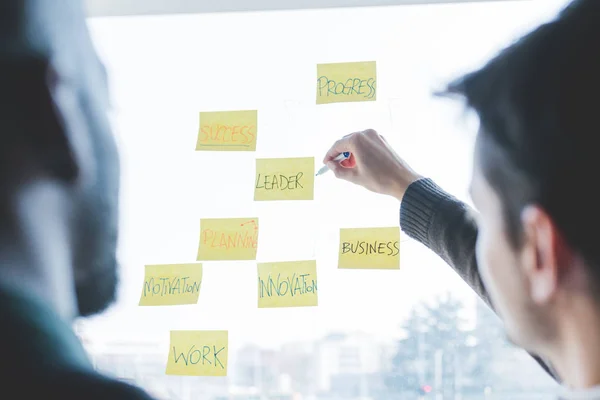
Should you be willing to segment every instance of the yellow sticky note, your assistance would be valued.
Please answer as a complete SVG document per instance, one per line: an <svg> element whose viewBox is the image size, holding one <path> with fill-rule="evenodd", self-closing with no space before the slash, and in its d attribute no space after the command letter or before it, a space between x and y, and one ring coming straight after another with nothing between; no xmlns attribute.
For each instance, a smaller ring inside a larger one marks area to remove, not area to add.
<svg viewBox="0 0 600 400"><path fill-rule="evenodd" d="M311 261L280 262L274 263L258 263L258 308L264 308L287 307L297 307L318 306L316 261Z"/></svg>
<svg viewBox="0 0 600 400"><path fill-rule="evenodd" d="M196 147L196 151L255 151L257 138L257 110L244 110L238 111L200 112L200 124Z"/></svg>
<svg viewBox="0 0 600 400"><path fill-rule="evenodd" d="M314 157L308 157L306 158L283 158L261 159L256 159L256 173L254 201L260 201L283 200L313 200L314 196L314 178L315 172Z"/></svg>
<svg viewBox="0 0 600 400"><path fill-rule="evenodd" d="M324 104L342 102L375 101L377 91L376 64L375 60L370 62L355 62L341 63L317 64L317 104Z"/></svg>
<svg viewBox="0 0 600 400"><path fill-rule="evenodd" d="M169 352L166 370L166 375L205 376L227 376L228 352L228 331L170 331L170 341Z"/></svg>
<svg viewBox="0 0 600 400"><path fill-rule="evenodd" d="M202 264L195 264L150 265L145 265L145 276L139 306L145 306L175 305L190 304L197 304L199 296L202 278Z"/></svg>
<svg viewBox="0 0 600 400"><path fill-rule="evenodd" d="M340 229L339 263L337 268L350 269L400 269L400 231L399 227L391 227L389 228L367 228L345 229Z"/></svg>
<svg viewBox="0 0 600 400"><path fill-rule="evenodd" d="M258 232L259 222L258 218L228 218L224 219L201 219L200 230L200 242L197 256L197 260L255 260L257 251L258 241Z"/></svg>

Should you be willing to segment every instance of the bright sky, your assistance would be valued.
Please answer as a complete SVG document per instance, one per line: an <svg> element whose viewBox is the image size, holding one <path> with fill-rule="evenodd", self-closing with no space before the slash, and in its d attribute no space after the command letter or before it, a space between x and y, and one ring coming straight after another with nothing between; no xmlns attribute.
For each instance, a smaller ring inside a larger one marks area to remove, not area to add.
<svg viewBox="0 0 600 400"><path fill-rule="evenodd" d="M439 258L414 241L401 242L401 271L349 271L336 269L339 227L397 226L400 205L394 200L372 194L327 175L317 178L314 202L253 202L254 157L314 156L319 161L333 141L346 133L371 127L379 130L406 160L422 174L430 176L449 191L466 201L474 126L465 122L460 105L430 96L434 88L480 64L524 32L553 15L566 2L562 0L536 0L453 5L431 5L310 11L109 18L90 20L91 31L110 73L115 125L123 161L122 212L120 257L122 265L118 303L106 313L84 323L92 340L167 340L170 329L229 329L231 348L251 341L268 347L295 340L312 340L334 330L363 330L389 339L398 335L398 325L413 305L448 290L473 305L473 293ZM145 264L194 262L198 244L200 217L260 217L259 261L318 260L319 307L299 309L257 309L256 262L205 262L199 305L168 307L138 307ZM257 153L195 152L199 111L237 110L257 108L259 121ZM366 61L377 60L377 102L315 105L316 63Z"/></svg>

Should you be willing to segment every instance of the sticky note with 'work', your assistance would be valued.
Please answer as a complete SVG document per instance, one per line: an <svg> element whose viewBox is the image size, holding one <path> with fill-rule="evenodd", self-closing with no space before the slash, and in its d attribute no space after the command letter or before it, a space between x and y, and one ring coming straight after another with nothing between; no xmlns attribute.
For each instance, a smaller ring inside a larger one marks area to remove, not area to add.
<svg viewBox="0 0 600 400"><path fill-rule="evenodd" d="M340 235L339 258L338 268L345 269L400 269L400 231L399 227L390 227L388 228L366 228L340 229Z"/></svg>
<svg viewBox="0 0 600 400"><path fill-rule="evenodd" d="M200 112L200 124L196 146L196 151L255 151L257 140L257 110L243 110L237 111Z"/></svg>
<svg viewBox="0 0 600 400"><path fill-rule="evenodd" d="M352 102L375 101L377 89L376 64L375 60L370 62L355 62L341 63L317 64L317 93L316 104L324 104L342 102Z"/></svg>
<svg viewBox="0 0 600 400"><path fill-rule="evenodd" d="M287 307L298 307L317 306L318 304L316 261L313 260L309 261L280 262L272 263L258 263L258 308L264 308Z"/></svg>
<svg viewBox="0 0 600 400"><path fill-rule="evenodd" d="M170 331L170 339L169 352L166 370L166 375L203 376L227 376L228 352L228 331Z"/></svg>
<svg viewBox="0 0 600 400"><path fill-rule="evenodd" d="M304 158L282 158L256 159L256 171L254 201L260 201L285 200L313 200L314 196L314 178L315 172L314 157L308 157Z"/></svg>
<svg viewBox="0 0 600 400"><path fill-rule="evenodd" d="M201 219L200 228L200 240L197 257L197 260L255 260L258 246L258 240L259 222L258 218L225 218L223 219Z"/></svg>
<svg viewBox="0 0 600 400"><path fill-rule="evenodd" d="M195 304L198 302L202 278L202 264L198 263L194 264L147 265L145 265L145 276L139 306L153 306L172 305Z"/></svg>

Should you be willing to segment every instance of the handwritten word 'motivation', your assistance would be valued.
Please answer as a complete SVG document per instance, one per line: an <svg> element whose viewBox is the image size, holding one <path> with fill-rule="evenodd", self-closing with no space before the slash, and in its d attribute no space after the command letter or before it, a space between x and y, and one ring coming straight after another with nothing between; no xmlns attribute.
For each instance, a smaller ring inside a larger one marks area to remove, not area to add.
<svg viewBox="0 0 600 400"><path fill-rule="evenodd" d="M202 219L201 222L199 246L197 260L255 260L258 246L258 218L227 218L225 219Z"/></svg>
<svg viewBox="0 0 600 400"><path fill-rule="evenodd" d="M200 112L200 122L196 147L196 151L255 151L256 147L258 126L256 110L243 110L239 111Z"/></svg>
<svg viewBox="0 0 600 400"><path fill-rule="evenodd" d="M341 63L317 64L317 91L316 96L317 104L324 104L340 102L352 102L375 101L377 96L376 61L369 62L355 62Z"/></svg>
<svg viewBox="0 0 600 400"><path fill-rule="evenodd" d="M166 372L169 375L208 376L227 376L228 351L228 331L171 331L171 337Z"/></svg>
<svg viewBox="0 0 600 400"><path fill-rule="evenodd" d="M303 261L272 263L260 263L258 266L258 304L259 308L318 306L316 263L313 259L308 261Z"/></svg>
<svg viewBox="0 0 600 400"><path fill-rule="evenodd" d="M364 228L340 229L340 236L339 259L338 267L352 269L398 269L400 266L400 232L399 227L385 227L383 228Z"/></svg>
<svg viewBox="0 0 600 400"><path fill-rule="evenodd" d="M312 200L314 195L314 157L307 157L305 158L286 158L256 159L256 166L255 193L254 199L258 201L279 200Z"/></svg>
<svg viewBox="0 0 600 400"><path fill-rule="evenodd" d="M139 306L156 306L171 305L194 304L198 302L202 278L202 264L198 263L194 264L147 265L146 264L144 281Z"/></svg>

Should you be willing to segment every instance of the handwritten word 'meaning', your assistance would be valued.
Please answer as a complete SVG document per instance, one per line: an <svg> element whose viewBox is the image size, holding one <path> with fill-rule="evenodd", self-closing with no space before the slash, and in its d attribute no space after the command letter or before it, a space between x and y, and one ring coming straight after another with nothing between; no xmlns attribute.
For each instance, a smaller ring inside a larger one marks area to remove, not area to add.
<svg viewBox="0 0 600 400"><path fill-rule="evenodd" d="M255 132L256 128L255 126L248 126L226 125L216 124L218 125L202 125L200 129L200 134L199 141L203 143L210 142L216 142L238 144L242 145L251 143L255 140L256 134Z"/></svg>
<svg viewBox="0 0 600 400"><path fill-rule="evenodd" d="M183 277L179 278L177 277L172 279L166 278L157 278L156 282L154 277L144 282L143 296L164 296L177 294L194 293L198 293L200 289L200 282L192 281L188 282L189 277Z"/></svg>
<svg viewBox="0 0 600 400"><path fill-rule="evenodd" d="M250 234L247 232L220 232L208 229L204 229L201 234L203 243L213 248L223 248L227 249L236 248L257 248L258 238L258 234Z"/></svg>
<svg viewBox="0 0 600 400"><path fill-rule="evenodd" d="M348 242L342 242L342 254L349 253L357 254L362 255L379 254L389 256L397 256L399 253L399 241L392 241L382 242L376 241L372 242L362 241L357 241L352 243Z"/></svg>
<svg viewBox="0 0 600 400"><path fill-rule="evenodd" d="M205 345L200 348L203 350L195 349L195 345L192 345L187 351L187 353L181 352L177 356L177 351L175 346L173 346L173 355L176 365L181 360L186 365L195 365L199 363L202 365L211 365L215 368L226 369L219 358L219 353L223 351L226 347L221 347L218 351L216 346L211 346Z"/></svg>
<svg viewBox="0 0 600 400"><path fill-rule="evenodd" d="M274 174L270 175L264 175L258 174L255 187L256 189L275 190L289 190L302 189L303 187L301 183L301 180L304 174L300 172L295 175L289 176L278 175Z"/></svg>
<svg viewBox="0 0 600 400"><path fill-rule="evenodd" d="M261 299L266 296L271 297L275 295L280 297L288 295L292 297L309 293L317 292L317 282L313 279L308 278L311 274L303 274L299 275L294 273L293 275L282 280L281 278L281 274L278 274L275 282L270 274L266 282L260 276L259 279L260 293L259 295Z"/></svg>
<svg viewBox="0 0 600 400"><path fill-rule="evenodd" d="M347 95L347 96L354 95L361 95L368 99L374 98L376 94L376 80L373 78L366 79L354 78L350 78L343 82L339 82L332 80L325 76L320 76L317 81L319 94L319 97Z"/></svg>

